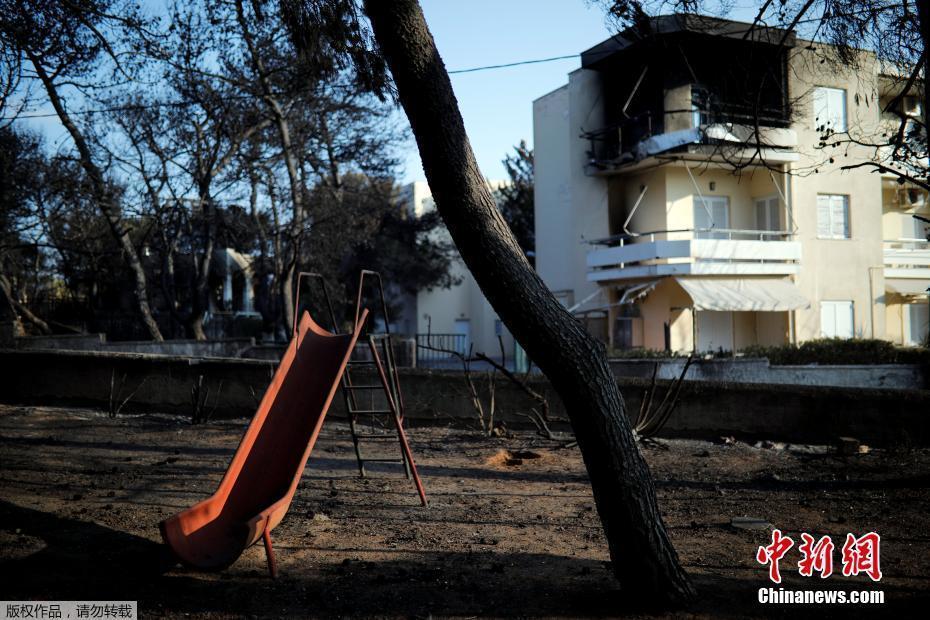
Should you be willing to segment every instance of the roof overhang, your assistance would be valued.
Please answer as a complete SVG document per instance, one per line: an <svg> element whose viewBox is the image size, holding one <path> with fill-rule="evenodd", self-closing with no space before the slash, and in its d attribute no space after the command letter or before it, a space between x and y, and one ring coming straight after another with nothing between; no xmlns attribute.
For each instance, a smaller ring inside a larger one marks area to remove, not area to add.
<svg viewBox="0 0 930 620"><path fill-rule="evenodd" d="M930 288L930 282L924 279L918 278L891 278L885 277L885 290L905 296L927 296Z"/></svg>
<svg viewBox="0 0 930 620"><path fill-rule="evenodd" d="M781 43L785 47L794 47L797 38L793 32L786 33L784 29L764 26L694 14L672 14L653 17L647 20L640 26L634 26L582 52L581 57L581 66L585 69L592 68L615 55L644 41L656 38L678 34L689 34L731 38L738 40L747 39L754 42L776 45Z"/></svg>

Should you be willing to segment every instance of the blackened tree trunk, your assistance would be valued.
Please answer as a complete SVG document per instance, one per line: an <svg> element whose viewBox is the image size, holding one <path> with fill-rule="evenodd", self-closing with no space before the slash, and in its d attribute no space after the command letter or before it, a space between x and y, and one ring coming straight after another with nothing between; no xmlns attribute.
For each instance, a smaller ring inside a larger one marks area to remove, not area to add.
<svg viewBox="0 0 930 620"><path fill-rule="evenodd" d="M478 169L448 76L416 0L379 1L365 0L364 4L378 44L392 72L400 100L412 126L426 175L438 208L464 260L499 316L550 380L565 405L584 458L600 517L608 540L614 573L633 597L656 601L680 602L693 597L693 590L670 542L658 508L652 477L635 441L617 385L608 365L604 345L592 337L559 303L531 267L501 215Z"/></svg>
<svg viewBox="0 0 930 620"><path fill-rule="evenodd" d="M69 133L78 151L80 163L90 180L95 202L105 219L113 236L120 246L125 262L133 275L135 300L142 319L153 340L162 341L163 337L152 313L148 298L148 286L144 267L130 236L130 230L123 220L118 206L115 202L112 192L107 186L103 173L94 161L90 148L84 136L66 110L54 82L40 59L28 50L27 56L33 65L38 76L60 121Z"/></svg>
<svg viewBox="0 0 930 620"><path fill-rule="evenodd" d="M919 24L921 36L923 52L924 83L919 90L923 92L921 101L924 127L924 140L928 142L928 147L930 147L930 89L927 88L927 76L930 75L930 41L930 2L922 1L917 2ZM930 174L925 174L923 181L930 182Z"/></svg>

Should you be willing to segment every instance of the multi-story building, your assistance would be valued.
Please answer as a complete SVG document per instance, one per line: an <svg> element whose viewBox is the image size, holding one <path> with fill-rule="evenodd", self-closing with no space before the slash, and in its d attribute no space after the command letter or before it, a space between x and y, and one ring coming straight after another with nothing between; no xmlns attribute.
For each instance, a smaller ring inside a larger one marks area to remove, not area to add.
<svg viewBox="0 0 930 620"><path fill-rule="evenodd" d="M493 309L457 252L450 267L450 274L458 283L448 288L439 287L420 290L403 304L402 317L397 329L411 335L415 332L421 344L455 350L461 353L483 353L494 359L501 359L501 342L498 337L503 341L505 361L509 364L514 358L515 347L513 338ZM401 200L415 217L419 217L436 208L428 184L424 182L412 182L401 189ZM418 353L421 360L443 361L443 356L432 354L421 349ZM448 231L443 227L433 233L443 240L450 241ZM492 191L501 187L506 181L487 181Z"/></svg>
<svg viewBox="0 0 930 620"><path fill-rule="evenodd" d="M678 351L739 350L751 344L779 344L823 337L876 337L913 345L927 338L930 247L914 214L930 215L925 193L869 166L843 170L843 165L875 158L876 149L844 141L846 136L874 136L899 117L882 112L903 81L882 74L879 63L865 51L857 70L822 61L822 50L786 31L723 20L674 15L654 18L650 37L622 33L582 53L582 67L570 74L568 84L534 101L536 263L539 274L566 306L586 320L590 330L616 348L640 347ZM908 113L920 113L915 98L905 98Z"/></svg>

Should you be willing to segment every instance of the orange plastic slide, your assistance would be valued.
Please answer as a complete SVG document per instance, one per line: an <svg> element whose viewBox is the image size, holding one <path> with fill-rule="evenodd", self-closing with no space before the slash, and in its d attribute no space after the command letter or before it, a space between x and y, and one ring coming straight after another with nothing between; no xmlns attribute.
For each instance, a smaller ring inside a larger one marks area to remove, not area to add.
<svg viewBox="0 0 930 620"><path fill-rule="evenodd" d="M216 492L209 498L161 523L161 534L179 561L189 566L210 570L224 569L235 562L245 549L263 537L272 576L276 572L270 532L283 518L291 502L299 481L367 315L365 309L351 334L335 335L320 327L305 312L253 419L243 437L232 461Z"/></svg>

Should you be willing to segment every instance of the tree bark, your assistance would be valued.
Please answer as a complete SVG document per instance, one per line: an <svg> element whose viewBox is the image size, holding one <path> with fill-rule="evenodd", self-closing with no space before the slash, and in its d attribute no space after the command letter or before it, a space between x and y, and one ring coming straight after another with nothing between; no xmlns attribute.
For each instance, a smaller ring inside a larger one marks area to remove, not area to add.
<svg viewBox="0 0 930 620"><path fill-rule="evenodd" d="M930 147L930 108L930 89L927 88L927 76L930 75L930 51L928 51L928 44L930 44L930 3L923 1L917 1L919 25L923 47L924 78L923 83L919 85L919 89L922 89L921 103L922 107L924 128L924 138ZM925 176L924 181L930 181L930 177Z"/></svg>
<svg viewBox="0 0 930 620"><path fill-rule="evenodd" d="M608 543L614 572L625 589L635 598L653 602L676 603L690 599L694 592L669 539L657 505L652 477L634 438L614 376L608 366L604 345L595 339L559 303L531 267L501 215L478 169L447 73L416 0L379 1L365 0L364 5L378 44L392 72L400 101L413 128L426 175L439 211L463 259L496 312L548 378L563 401L580 446Z"/></svg>
<svg viewBox="0 0 930 620"><path fill-rule="evenodd" d="M152 314L148 299L147 277L137 251L132 242L129 230L125 225L108 189L101 170L94 162L91 152L86 140L65 109L59 96L57 88L40 60L27 49L26 53L46 91L59 119L71 136L79 153L79 159L91 182L95 201L116 240L120 245L124 258L134 277L134 291L138 308L144 323L154 341L163 341L163 337Z"/></svg>

